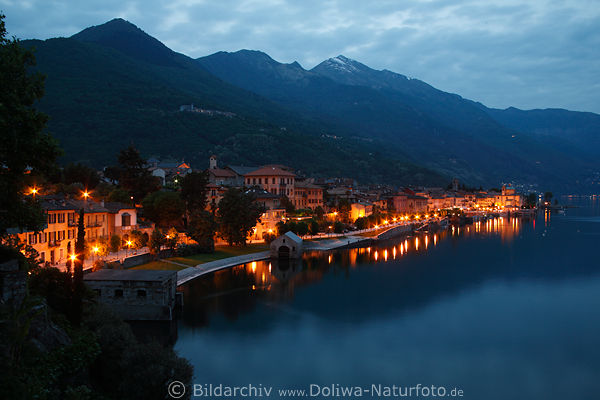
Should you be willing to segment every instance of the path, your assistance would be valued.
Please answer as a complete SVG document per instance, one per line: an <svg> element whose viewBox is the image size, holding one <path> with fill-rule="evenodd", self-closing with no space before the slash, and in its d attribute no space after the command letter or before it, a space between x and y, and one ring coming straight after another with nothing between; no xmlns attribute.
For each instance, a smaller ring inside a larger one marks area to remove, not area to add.
<svg viewBox="0 0 600 400"><path fill-rule="evenodd" d="M197 266L184 269L177 272L177 286L179 286L202 275L207 274L222 269L254 261L264 260L270 258L270 251L267 250L262 252L254 253L232 257L222 259L197 265Z"/></svg>

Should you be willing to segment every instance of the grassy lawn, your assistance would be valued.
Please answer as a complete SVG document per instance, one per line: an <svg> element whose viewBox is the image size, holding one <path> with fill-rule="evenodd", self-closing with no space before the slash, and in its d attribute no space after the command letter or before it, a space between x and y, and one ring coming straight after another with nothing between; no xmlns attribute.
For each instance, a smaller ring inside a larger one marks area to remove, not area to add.
<svg viewBox="0 0 600 400"><path fill-rule="evenodd" d="M151 262L130 268L131 269L157 270L180 270L185 268L185 267L174 264L169 263L162 261L153 261Z"/></svg>
<svg viewBox="0 0 600 400"><path fill-rule="evenodd" d="M215 252L210 254L199 254L183 257L176 257L168 258L167 260L182 264L189 266L195 266L199 264L236 256L260 252L270 249L268 245L263 243L259 243L257 244L250 244L244 247L230 246L215 246ZM184 267L162 261L155 261L134 267L132 269L174 270L178 270L186 268Z"/></svg>

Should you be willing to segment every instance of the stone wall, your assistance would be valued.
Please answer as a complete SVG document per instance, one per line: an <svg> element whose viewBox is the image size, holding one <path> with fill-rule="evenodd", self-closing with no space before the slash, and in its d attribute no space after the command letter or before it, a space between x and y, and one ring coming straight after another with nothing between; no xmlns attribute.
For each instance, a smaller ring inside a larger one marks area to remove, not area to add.
<svg viewBox="0 0 600 400"><path fill-rule="evenodd" d="M401 225L390 229L384 232L377 236L378 241L379 240L384 240L393 238L399 236L404 235L413 231L414 227L413 223L408 225Z"/></svg>
<svg viewBox="0 0 600 400"><path fill-rule="evenodd" d="M18 260L12 260L0 264L0 301L4 304L10 304L16 307L20 306L27 293L27 275L25 271L19 271L19 264Z"/></svg>

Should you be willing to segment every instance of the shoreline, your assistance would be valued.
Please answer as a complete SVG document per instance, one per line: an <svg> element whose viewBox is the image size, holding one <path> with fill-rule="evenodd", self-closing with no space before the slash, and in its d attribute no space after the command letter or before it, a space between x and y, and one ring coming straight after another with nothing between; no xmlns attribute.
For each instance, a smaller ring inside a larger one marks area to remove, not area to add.
<svg viewBox="0 0 600 400"><path fill-rule="evenodd" d="M362 245L392 238L414 232L414 227L411 223L410 225L403 225L393 226L377 235L372 237L358 236L351 235L340 238L334 238L326 240L316 241L306 241L304 245L304 251L329 251L344 248L358 247ZM231 257L200 264L177 271L177 285L178 287L192 280L213 272L243 264L255 261L262 261L270 258L270 250L266 251ZM421 226L427 226L431 224L425 224Z"/></svg>

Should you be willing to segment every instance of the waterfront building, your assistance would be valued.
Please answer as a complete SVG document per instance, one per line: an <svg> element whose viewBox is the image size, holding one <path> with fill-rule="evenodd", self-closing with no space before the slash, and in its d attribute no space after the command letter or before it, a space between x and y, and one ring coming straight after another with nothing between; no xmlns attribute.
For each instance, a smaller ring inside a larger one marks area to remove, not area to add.
<svg viewBox="0 0 600 400"><path fill-rule="evenodd" d="M365 202L357 202L351 204L351 210L350 217L351 221L355 221L359 218L366 217L373 213L373 205L369 203Z"/></svg>
<svg viewBox="0 0 600 400"><path fill-rule="evenodd" d="M295 195L293 201L296 208L303 209L309 208L314 209L318 207L323 207L323 188L320 186L305 180L295 180L295 186L294 191Z"/></svg>
<svg viewBox="0 0 600 400"><path fill-rule="evenodd" d="M177 271L132 270L124 270L103 269L84 275L84 280L87 286L95 292L99 302L108 306L124 320L172 320L176 301Z"/></svg>
<svg viewBox="0 0 600 400"><path fill-rule="evenodd" d="M303 245L303 240L293 232L289 231L273 240L270 245L270 254L272 258L287 259L292 258L296 259L302 257Z"/></svg>
<svg viewBox="0 0 600 400"><path fill-rule="evenodd" d="M135 207L120 203L111 203L97 202L90 200L74 200L59 196L48 196L42 200L42 207L46 214L47 218L46 226L40 232L22 232L17 234L19 240L32 246L39 253L39 261L43 263L47 262L51 265L63 263L69 258L68 249L73 252L76 239L79 216L79 210L84 209L85 240L89 242L104 236L109 236L115 233L121 235L138 228L137 219L137 211Z"/></svg>
<svg viewBox="0 0 600 400"><path fill-rule="evenodd" d="M245 186L249 187L258 186L275 195L286 196L291 200L293 200L296 175L283 166L277 165L267 165L245 174Z"/></svg>

